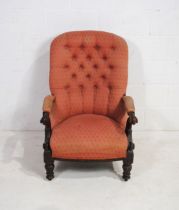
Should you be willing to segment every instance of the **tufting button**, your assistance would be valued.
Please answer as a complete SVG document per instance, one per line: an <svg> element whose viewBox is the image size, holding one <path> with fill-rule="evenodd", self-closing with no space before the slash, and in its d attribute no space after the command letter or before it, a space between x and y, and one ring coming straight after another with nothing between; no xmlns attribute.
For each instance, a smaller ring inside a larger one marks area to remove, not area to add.
<svg viewBox="0 0 179 210"><path fill-rule="evenodd" d="M82 89L84 88L84 85L83 84L79 84L79 88Z"/></svg>
<svg viewBox="0 0 179 210"><path fill-rule="evenodd" d="M78 66L82 69L84 69L84 65L82 64L81 64Z"/></svg>
<svg viewBox="0 0 179 210"><path fill-rule="evenodd" d="M85 49L85 45L83 43L79 46L81 48L79 49L83 49L81 50Z"/></svg>
<svg viewBox="0 0 179 210"><path fill-rule="evenodd" d="M76 78L77 76L74 72L72 75L72 78Z"/></svg>
<svg viewBox="0 0 179 210"><path fill-rule="evenodd" d="M94 64L93 66L96 70L99 66L97 64Z"/></svg>
<svg viewBox="0 0 179 210"><path fill-rule="evenodd" d="M108 59L106 55L103 55L102 59L106 61Z"/></svg>
<svg viewBox="0 0 179 210"><path fill-rule="evenodd" d="M108 87L108 88L111 92L112 88L112 85L109 84Z"/></svg>
<svg viewBox="0 0 179 210"><path fill-rule="evenodd" d="M68 69L66 68L69 68L69 66L70 65L66 64L65 63L64 68Z"/></svg>
<svg viewBox="0 0 179 210"><path fill-rule="evenodd" d="M97 89L98 89L98 85L96 84L94 84L94 88Z"/></svg>
<svg viewBox="0 0 179 210"><path fill-rule="evenodd" d="M101 75L101 78L105 80L106 79L106 75Z"/></svg>
<svg viewBox="0 0 179 210"><path fill-rule="evenodd" d="M97 50L100 50L101 48L101 46L97 44L93 47Z"/></svg>
<svg viewBox="0 0 179 210"><path fill-rule="evenodd" d="M112 70L113 68L114 70L114 65L110 64L109 65L108 67Z"/></svg>
<svg viewBox="0 0 179 210"><path fill-rule="evenodd" d="M93 57L89 54L85 57L89 60L93 59L91 58Z"/></svg>
<svg viewBox="0 0 179 210"><path fill-rule="evenodd" d="M110 48L113 50L116 50L116 48L113 44Z"/></svg>
<svg viewBox="0 0 179 210"><path fill-rule="evenodd" d="M88 74L85 76L89 79L92 77L90 76L92 75Z"/></svg>
<svg viewBox="0 0 179 210"><path fill-rule="evenodd" d="M69 44L65 44L64 46L67 50L68 48L69 50L70 46Z"/></svg>
<svg viewBox="0 0 179 210"><path fill-rule="evenodd" d="M76 60L77 59L77 55L75 54L73 54L72 57L73 60Z"/></svg>

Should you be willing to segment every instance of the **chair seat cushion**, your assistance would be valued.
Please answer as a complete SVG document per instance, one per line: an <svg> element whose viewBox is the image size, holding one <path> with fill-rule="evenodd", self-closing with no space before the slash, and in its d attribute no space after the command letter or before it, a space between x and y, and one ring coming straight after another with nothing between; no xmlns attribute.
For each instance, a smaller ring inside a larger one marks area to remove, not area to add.
<svg viewBox="0 0 179 210"><path fill-rule="evenodd" d="M128 144L127 137L123 129L119 128L119 124L110 118L105 116L92 114L81 114L69 118L54 127L52 131L52 135L50 140L50 144L52 151L52 155L54 158L73 159L97 160L102 159L109 159L122 158L126 157L126 153Z"/></svg>

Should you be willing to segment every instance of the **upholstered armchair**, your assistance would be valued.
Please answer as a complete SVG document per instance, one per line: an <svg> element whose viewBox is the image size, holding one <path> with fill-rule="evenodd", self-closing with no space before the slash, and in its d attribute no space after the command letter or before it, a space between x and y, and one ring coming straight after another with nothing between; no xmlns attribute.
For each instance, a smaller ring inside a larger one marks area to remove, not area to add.
<svg viewBox="0 0 179 210"><path fill-rule="evenodd" d="M47 179L50 180L54 178L54 160L96 161L108 161L123 160L123 178L126 182L130 177L130 172L132 167L134 144L132 140L132 125L137 123L133 99L126 95L127 80L128 74L128 49L126 41L122 38L116 35L110 33L97 31L79 31L75 32L68 32L60 35L52 41L50 53L50 87L51 95L45 97L43 105L43 115L41 121L45 126L44 158Z"/></svg>

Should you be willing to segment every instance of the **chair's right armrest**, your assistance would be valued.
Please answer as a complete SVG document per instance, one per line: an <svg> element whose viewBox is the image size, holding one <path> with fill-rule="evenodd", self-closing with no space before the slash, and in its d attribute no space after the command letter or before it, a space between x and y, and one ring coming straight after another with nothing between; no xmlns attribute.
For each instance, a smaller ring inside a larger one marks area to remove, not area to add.
<svg viewBox="0 0 179 210"><path fill-rule="evenodd" d="M50 126L50 119L49 114L51 111L53 104L55 100L55 97L51 95L49 95L45 97L43 103L43 108L42 106L43 111L43 115L40 121L40 123L41 123L47 126Z"/></svg>
<svg viewBox="0 0 179 210"><path fill-rule="evenodd" d="M126 111L127 112L129 117L128 120L129 123L134 125L139 122L138 121L138 120L136 116L135 115L135 110L134 101L132 97L128 96L123 96L122 99L123 99Z"/></svg>

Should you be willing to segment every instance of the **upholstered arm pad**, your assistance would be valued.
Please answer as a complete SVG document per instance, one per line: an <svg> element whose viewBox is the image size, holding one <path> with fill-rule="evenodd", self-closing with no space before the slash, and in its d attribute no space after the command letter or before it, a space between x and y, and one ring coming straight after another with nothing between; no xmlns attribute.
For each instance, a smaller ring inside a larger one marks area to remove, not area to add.
<svg viewBox="0 0 179 210"><path fill-rule="evenodd" d="M124 102L127 113L131 112L135 112L135 108L133 98L129 96L123 96L123 98L122 98Z"/></svg>
<svg viewBox="0 0 179 210"><path fill-rule="evenodd" d="M127 96L123 96L123 98L122 98L124 102L126 110L129 116L129 117L128 119L129 123L134 125L134 124L138 123L138 120L136 116L135 115L135 109L134 102L132 98L133 97Z"/></svg>
<svg viewBox="0 0 179 210"><path fill-rule="evenodd" d="M40 123L41 123L50 128L51 124L50 126L50 119L49 114L51 111L53 103L55 99L55 97L51 95L46 96L44 99L43 106L42 110L43 108L43 115L40 121Z"/></svg>
<svg viewBox="0 0 179 210"><path fill-rule="evenodd" d="M43 112L51 112L52 106L55 99L55 97L51 95L49 95L44 98L43 107Z"/></svg>

